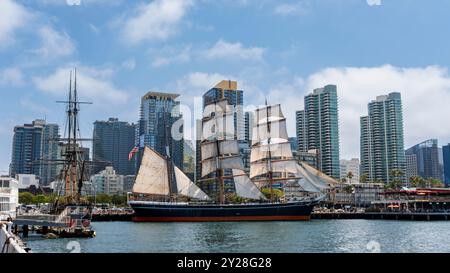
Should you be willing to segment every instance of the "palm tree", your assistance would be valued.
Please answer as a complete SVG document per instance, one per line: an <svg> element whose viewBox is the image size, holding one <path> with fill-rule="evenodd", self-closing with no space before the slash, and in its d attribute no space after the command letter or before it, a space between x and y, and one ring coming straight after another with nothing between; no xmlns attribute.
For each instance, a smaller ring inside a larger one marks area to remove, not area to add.
<svg viewBox="0 0 450 273"><path fill-rule="evenodd" d="M404 172L402 170L398 169L394 169L392 170L391 170L390 174L393 178L391 183L390 184L391 188L395 189L397 190L401 188L403 184L403 182L401 178L404 176Z"/></svg>
<svg viewBox="0 0 450 273"><path fill-rule="evenodd" d="M360 182L362 183L366 183L368 179L368 175L366 174L362 174L360 177Z"/></svg>
<svg viewBox="0 0 450 273"><path fill-rule="evenodd" d="M349 179L349 183L352 184L353 173L350 171L347 173L347 178Z"/></svg>
<svg viewBox="0 0 450 273"><path fill-rule="evenodd" d="M413 176L409 178L411 186L416 188L419 187L425 187L426 185L425 181L422 177L418 176Z"/></svg>
<svg viewBox="0 0 450 273"><path fill-rule="evenodd" d="M347 183L347 180L344 176L342 179L341 177L341 181L343 184Z"/></svg>

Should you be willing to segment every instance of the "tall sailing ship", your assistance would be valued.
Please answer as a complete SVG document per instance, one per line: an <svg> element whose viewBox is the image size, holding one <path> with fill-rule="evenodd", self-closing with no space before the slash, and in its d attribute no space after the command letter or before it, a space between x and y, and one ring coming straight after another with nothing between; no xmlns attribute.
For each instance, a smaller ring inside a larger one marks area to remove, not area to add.
<svg viewBox="0 0 450 273"><path fill-rule="evenodd" d="M202 179L197 182L212 183L216 189L215 193L208 195L189 179L171 160L168 145L164 156L149 147L145 147L142 160L132 193L129 197L129 204L135 211L134 222L187 222L210 221L242 221L309 220L312 210L324 196L323 192L336 181L306 164L298 163L293 157L286 129L286 119L283 115L280 105L266 106L256 110L250 159L250 175L247 174L241 157L234 126L234 107L228 104L228 99L222 99L205 106L202 122L201 153ZM274 186L281 188L289 184L297 185L302 194L299 198L288 198L274 194L281 191ZM232 195L224 185L234 184L234 192Z"/></svg>
<svg viewBox="0 0 450 273"><path fill-rule="evenodd" d="M69 222L68 230L64 230L58 235L62 237L94 237L96 232L91 229L91 220L92 204L88 199L88 195L93 193L92 185L86 182L88 179L87 168L90 163L86 159L85 151L82 146L82 139L80 134L78 117L81 104L92 104L89 102L82 102L78 100L77 81L77 75L75 70L74 83L72 86L72 71L70 75L69 93L67 101L57 101L66 105L66 121L65 138L59 138L51 141L58 141L61 148L61 160L53 160L52 164L56 164L61 166L60 174L57 180L55 189L56 197L52 207L52 214L57 215L57 220L68 218Z"/></svg>

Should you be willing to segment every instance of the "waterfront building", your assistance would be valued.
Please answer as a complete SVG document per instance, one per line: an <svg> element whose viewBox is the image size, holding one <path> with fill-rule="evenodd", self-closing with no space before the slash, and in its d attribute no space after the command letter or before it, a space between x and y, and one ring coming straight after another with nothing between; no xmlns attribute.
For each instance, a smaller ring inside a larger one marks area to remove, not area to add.
<svg viewBox="0 0 450 273"><path fill-rule="evenodd" d="M14 177L17 174L34 174L40 177L42 185L47 185L57 174L57 168L55 162L50 162L56 159L57 155L57 146L59 135L59 127L55 124L48 124L43 120L36 120L29 124L14 127L14 132L12 150L12 158L10 168L10 176Z"/></svg>
<svg viewBox="0 0 450 273"><path fill-rule="evenodd" d="M344 205L352 205L358 207L370 207L372 203L381 200L383 195L385 191L383 183L357 183L352 185L346 184L338 184L334 190L335 191L330 192L328 197L328 201L332 202L335 206L337 204Z"/></svg>
<svg viewBox="0 0 450 273"><path fill-rule="evenodd" d="M111 166L116 170L118 174L127 175L135 175L135 162L128 158L130 151L135 147L135 125L127 122L120 121L116 118L109 118L108 121L94 121L93 140L93 160L95 163L94 173L97 173L102 170L107 166Z"/></svg>
<svg viewBox="0 0 450 273"><path fill-rule="evenodd" d="M431 178L440 180L442 179L442 175L440 171L439 158L438 139L430 139L413 146L405 151L406 155L416 155L417 175L425 179Z"/></svg>
<svg viewBox="0 0 450 273"><path fill-rule="evenodd" d="M443 146L442 151L443 149L443 157L444 175L444 181L446 186L449 187L450 185L450 144Z"/></svg>
<svg viewBox="0 0 450 273"><path fill-rule="evenodd" d="M138 133L139 137L136 146L139 146L138 167L140 164L140 160L143 154L144 147L148 146L155 150L162 155L167 155L166 146L168 146L171 157L175 165L181 169L183 168L184 145L183 136L183 119L180 110L180 102L176 100L179 96L178 94L157 92L149 92L141 98L140 120L138 124ZM173 132L178 132L174 136Z"/></svg>
<svg viewBox="0 0 450 273"><path fill-rule="evenodd" d="M364 116L360 118L361 132L360 146L361 162L361 175L367 175L369 182L380 181L385 183L389 183L393 181L392 170L398 170L404 173L406 172L406 163L404 147L403 122L403 116L401 96L399 92L393 92L388 95L380 96L368 104L368 116ZM404 182L406 182L406 174L399 178Z"/></svg>
<svg viewBox="0 0 450 273"><path fill-rule="evenodd" d="M132 190L136 177L135 175L124 175L123 178L123 192L125 193L132 192Z"/></svg>
<svg viewBox="0 0 450 273"><path fill-rule="evenodd" d="M90 180L94 186L97 194L102 193L112 195L118 194L119 195L124 193L124 176L116 173L116 172L112 166L107 166L105 169L97 174L92 176Z"/></svg>
<svg viewBox="0 0 450 273"><path fill-rule="evenodd" d="M334 85L328 85L324 87L316 89L310 94L304 97L304 101L305 109L301 111L296 111L296 127L298 151L303 152L313 149L318 150L319 163L318 166L321 171L330 176L336 179L340 179L340 166L339 161L340 157L339 136L338 109L337 87Z"/></svg>
<svg viewBox="0 0 450 273"><path fill-rule="evenodd" d="M417 158L416 154L407 154L405 155L406 161L406 177L408 184L411 177L415 177L418 176L417 162Z"/></svg>
<svg viewBox="0 0 450 273"><path fill-rule="evenodd" d="M7 216L16 217L16 209L19 203L19 187L18 182L16 179L9 177L1 176L0 179L0 218L2 215Z"/></svg>
<svg viewBox="0 0 450 273"><path fill-rule="evenodd" d="M341 179L345 178L347 181L347 183L358 184L360 181L360 162L358 158L353 158L349 160L343 159L341 159L340 162ZM352 174L351 180L348 176L349 172L353 173Z"/></svg>
<svg viewBox="0 0 450 273"><path fill-rule="evenodd" d="M22 190L26 190L31 188L34 187L35 189L39 188L39 186L40 182L37 176L33 174L17 174L16 176L16 180L18 184L18 189Z"/></svg>

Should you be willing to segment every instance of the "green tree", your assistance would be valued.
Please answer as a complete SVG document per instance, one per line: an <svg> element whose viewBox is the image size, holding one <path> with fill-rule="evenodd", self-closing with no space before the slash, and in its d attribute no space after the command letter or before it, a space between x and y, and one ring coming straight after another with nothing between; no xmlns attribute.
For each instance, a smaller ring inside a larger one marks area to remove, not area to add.
<svg viewBox="0 0 450 273"><path fill-rule="evenodd" d="M47 200L45 195L35 195L34 197L33 195L32 202L32 203L37 204L46 203L46 199Z"/></svg>
<svg viewBox="0 0 450 273"><path fill-rule="evenodd" d="M273 189L274 200L276 200L284 196L283 191L282 191L278 189ZM267 197L265 198L271 199L271 192L270 188L264 188L260 191Z"/></svg>
<svg viewBox="0 0 450 273"><path fill-rule="evenodd" d="M444 187L444 184L438 179L433 178L429 178L428 180L427 178L427 183L429 186L430 187L436 188L440 188Z"/></svg>
<svg viewBox="0 0 450 273"><path fill-rule="evenodd" d="M352 179L354 175L353 174L350 170L347 174L347 178L349 179L349 183L352 184Z"/></svg>
<svg viewBox="0 0 450 273"><path fill-rule="evenodd" d="M111 200L112 204L117 205L125 205L127 200L126 197L127 196L121 195L113 195L111 198Z"/></svg>
<svg viewBox="0 0 450 273"><path fill-rule="evenodd" d="M366 183L368 180L368 175L366 174L362 174L360 177L360 182L362 183Z"/></svg>
<svg viewBox="0 0 450 273"><path fill-rule="evenodd" d="M347 183L347 179L344 177L342 178L341 179L341 183L346 184Z"/></svg>
<svg viewBox="0 0 450 273"><path fill-rule="evenodd" d="M24 204L26 205L34 203L33 202L33 195L29 192L23 192L19 194L19 203Z"/></svg>
<svg viewBox="0 0 450 273"><path fill-rule="evenodd" d="M426 187L426 182L422 177L418 176L413 176L409 178L410 184L413 187L418 188L422 188Z"/></svg>
<svg viewBox="0 0 450 273"><path fill-rule="evenodd" d="M106 204L111 204L112 202L112 197L107 194L101 193L96 196L96 201L97 203Z"/></svg>
<svg viewBox="0 0 450 273"><path fill-rule="evenodd" d="M400 190L403 185L402 177L404 176L404 172L402 170L398 169L394 169L390 171L390 176L394 178L392 180L388 185L388 187L395 190Z"/></svg>

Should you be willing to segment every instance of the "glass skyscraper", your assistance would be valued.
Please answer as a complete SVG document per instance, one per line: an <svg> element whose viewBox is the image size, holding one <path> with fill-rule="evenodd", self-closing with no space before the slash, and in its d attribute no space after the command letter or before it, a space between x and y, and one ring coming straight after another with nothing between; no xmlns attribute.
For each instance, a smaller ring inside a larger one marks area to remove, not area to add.
<svg viewBox="0 0 450 273"><path fill-rule="evenodd" d="M397 92L393 92L388 95L379 96L373 101L368 104L368 116L361 117L360 122L361 135L360 144L361 168L361 175L366 174L369 181L381 181L387 183L391 182L393 178L390 173L394 170L399 170L406 173L406 161L404 147L403 120L401 94ZM405 175L399 179L406 180Z"/></svg>
<svg viewBox="0 0 450 273"><path fill-rule="evenodd" d="M442 147L443 155L444 173L444 180L445 184L447 187L450 186L450 144Z"/></svg>
<svg viewBox="0 0 450 273"><path fill-rule="evenodd" d="M97 173L104 170L106 166L112 166L117 173L121 175L135 175L135 162L132 160L128 160L128 156L135 144L135 125L127 122L120 121L116 118L111 118L107 121L98 121L94 122L93 141L93 159L95 163L95 168L94 172Z"/></svg>
<svg viewBox="0 0 450 273"><path fill-rule="evenodd" d="M59 128L57 124L48 124L43 120L36 120L29 124L25 124L22 126L15 126L14 131L12 150L12 158L10 168L10 175L14 176L17 174L34 174L40 178L40 183L43 185L48 185L57 175L57 168L55 163L50 161L57 159Z"/></svg>
<svg viewBox="0 0 450 273"><path fill-rule="evenodd" d="M138 126L138 143L136 143L140 148L139 156L137 162L139 167L143 150L146 145L154 149L159 153L163 155L167 155L166 146L168 146L170 151L170 155L175 165L183 170L184 141L183 136L183 120L180 111L180 102L176 100L179 96L178 94L155 92L149 92L141 98L141 105L140 118Z"/></svg>
<svg viewBox="0 0 450 273"><path fill-rule="evenodd" d="M299 152L307 152L314 149L319 151L319 169L328 175L336 179L340 179L340 152L339 135L338 108L337 87L334 85L328 85L324 87L316 89L310 94L304 97L304 101L305 109L301 111L296 111L296 127L298 148Z"/></svg>
<svg viewBox="0 0 450 273"><path fill-rule="evenodd" d="M416 155L417 175L421 177L426 179L431 178L441 180L442 176L439 163L439 156L438 139L430 139L416 145L405 151L406 155Z"/></svg>

